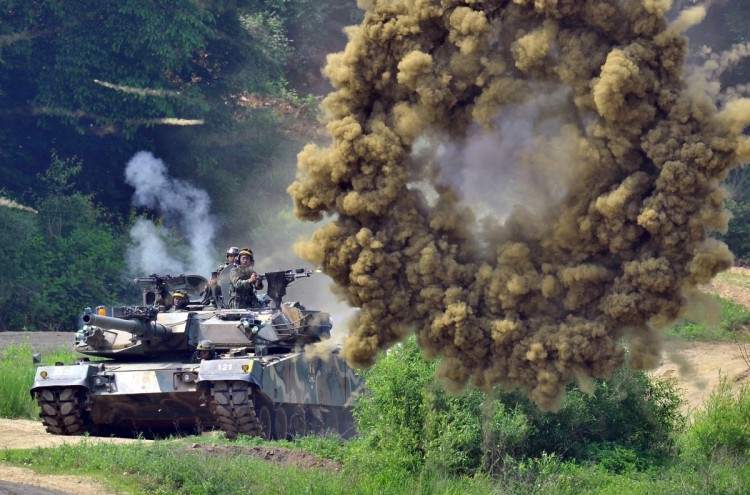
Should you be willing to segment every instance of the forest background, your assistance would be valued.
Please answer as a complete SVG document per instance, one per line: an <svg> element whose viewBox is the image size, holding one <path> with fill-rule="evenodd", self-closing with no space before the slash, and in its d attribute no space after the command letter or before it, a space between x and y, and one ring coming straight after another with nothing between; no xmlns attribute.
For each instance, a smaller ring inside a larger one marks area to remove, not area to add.
<svg viewBox="0 0 750 495"><path fill-rule="evenodd" d="M0 0L0 330L75 330L77 317L84 306L133 302L139 296L131 277L153 273L209 273L229 245L251 246L270 270L290 256L294 239L315 227L296 221L286 189L296 174L296 154L306 142L326 140L318 103L332 89L322 74L326 54L345 48L344 27L359 23L363 15L354 0L206 0L201 2L133 0L78 0ZM704 22L687 32L693 52L707 46L717 53L750 38L750 4L742 0L714 1ZM735 169L726 180L727 208L734 214L727 233L719 235L739 259L750 258L750 179L744 167ZM750 79L750 62L743 60L721 75L723 88L746 84ZM672 13L698 1L674 1Z"/></svg>

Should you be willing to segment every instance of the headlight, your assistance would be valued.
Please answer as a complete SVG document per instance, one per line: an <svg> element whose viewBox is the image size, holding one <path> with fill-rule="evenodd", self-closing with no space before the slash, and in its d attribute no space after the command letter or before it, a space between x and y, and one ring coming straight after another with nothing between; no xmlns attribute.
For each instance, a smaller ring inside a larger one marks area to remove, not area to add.
<svg viewBox="0 0 750 495"><path fill-rule="evenodd" d="M101 387L108 386L110 383L110 377L106 376L95 376L94 379L94 386L97 387Z"/></svg>

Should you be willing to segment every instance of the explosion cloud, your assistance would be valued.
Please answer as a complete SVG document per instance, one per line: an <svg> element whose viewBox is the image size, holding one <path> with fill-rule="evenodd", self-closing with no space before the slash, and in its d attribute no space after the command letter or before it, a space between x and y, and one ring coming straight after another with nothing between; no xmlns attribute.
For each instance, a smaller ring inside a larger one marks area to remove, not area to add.
<svg viewBox="0 0 750 495"><path fill-rule="evenodd" d="M459 391L469 383L486 390L497 384L522 387L546 411L558 407L565 384L608 376L625 361L625 344L634 367L653 367L660 352L658 330L682 314L694 289L733 264L727 246L708 237L711 231L725 229L728 220L719 183L731 168L750 157L748 140L741 133L750 120L748 102L738 101L719 113L709 97L696 96L682 79L687 42L680 32L703 16L693 10L670 25L665 18L670 0L439 0L371 1L362 24L348 29L349 42L343 53L331 55L325 72L336 89L324 102L332 144L325 148L308 144L298 157L298 179L289 187L299 218L317 221L329 215L334 219L297 247L300 255L317 264L343 288L349 303L362 309L345 343L344 353L352 366L367 368L382 351L414 331L426 356L441 356L438 374L449 390ZM470 185L481 183L486 191L478 205Z"/></svg>

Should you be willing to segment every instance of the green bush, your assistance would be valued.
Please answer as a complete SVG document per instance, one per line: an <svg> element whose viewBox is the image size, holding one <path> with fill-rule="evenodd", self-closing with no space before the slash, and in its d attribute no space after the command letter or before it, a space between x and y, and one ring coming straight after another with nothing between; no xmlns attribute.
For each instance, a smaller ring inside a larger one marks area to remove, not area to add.
<svg viewBox="0 0 750 495"><path fill-rule="evenodd" d="M643 372L623 367L616 372L610 380L597 380L593 395L585 394L574 384L569 386L560 409L557 413L543 413L524 395L517 392L501 394L500 400L523 411L529 418L531 429L523 454L532 457L537 457L545 452L558 454L564 459L591 460L591 444L609 445L613 443L637 453L640 457L654 461L664 458L673 452L674 433L681 430L684 425L684 418L680 412L681 401L672 384L648 376Z"/></svg>
<svg viewBox="0 0 750 495"><path fill-rule="evenodd" d="M425 412L424 425L425 447L425 465L427 471L437 471L453 475L471 473L481 466L482 450L482 416L481 411L484 395L477 391L471 390L459 397L451 397L435 384L430 384L425 395Z"/></svg>
<svg viewBox="0 0 750 495"><path fill-rule="evenodd" d="M27 322L27 316L28 308L24 306L35 293L36 278L29 275L38 272L38 258L29 247L37 231L35 218L36 214L29 211L0 206L0 264L2 271L0 278L0 330L20 330Z"/></svg>
<svg viewBox="0 0 750 495"><path fill-rule="evenodd" d="M413 338L402 344L393 347L370 369L365 372L367 394L358 400L354 413L358 428L363 440L360 462L373 464L381 467L385 472L389 469L402 473L421 469L424 458L424 447L425 391L427 384L433 381L434 365L424 360Z"/></svg>
<svg viewBox="0 0 750 495"><path fill-rule="evenodd" d="M719 384L712 392L706 402L704 409L695 413L693 424L682 437L680 444L682 452L688 459L698 461L710 461L717 456L728 455L745 459L750 455L750 386L744 382L735 392L725 375Z"/></svg>
<svg viewBox="0 0 750 495"><path fill-rule="evenodd" d="M533 427L528 416L517 406L511 409L502 402L497 400L487 402L485 409L485 421L483 427L482 450L482 465L485 471L494 474L504 465L508 458L517 457L523 453L528 439L532 432Z"/></svg>
<svg viewBox="0 0 750 495"><path fill-rule="evenodd" d="M510 459L538 458L550 453L563 460L596 461L616 472L642 469L669 456L673 452L674 433L683 427L684 419L680 412L681 401L670 383L649 378L645 373L622 368L609 381L597 381L593 395L585 394L574 384L569 386L560 410L556 413L544 413L521 391L496 391L492 396L470 389L457 398L449 395L433 380L434 364L423 359L413 337L387 353L365 375L369 395L360 399L355 415L368 457L399 472L438 471L456 475L465 475L479 472L498 473Z"/></svg>

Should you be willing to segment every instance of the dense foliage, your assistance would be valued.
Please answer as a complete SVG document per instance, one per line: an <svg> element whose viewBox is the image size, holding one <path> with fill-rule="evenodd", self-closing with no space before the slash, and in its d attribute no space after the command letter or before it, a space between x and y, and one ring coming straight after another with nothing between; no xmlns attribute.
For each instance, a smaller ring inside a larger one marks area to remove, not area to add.
<svg viewBox="0 0 750 495"><path fill-rule="evenodd" d="M273 243L289 243L295 234L287 226L293 217L286 189L295 174L294 155L302 143L314 138L317 98L329 90L320 72L326 53L344 47L343 26L358 22L361 13L353 2L294 0L256 0L191 2L138 0L65 2L57 0L0 0L0 195L29 209L0 207L3 228L0 232L0 329L75 329L75 315L86 305L112 302L121 298L128 233L135 217L145 215L159 223L158 212L131 206L132 189L124 180L125 165L138 151L147 150L166 163L171 177L186 179L209 194L217 235L215 242L217 255L224 245L263 238ZM170 239L187 246L190 242L175 231Z"/></svg>
<svg viewBox="0 0 750 495"><path fill-rule="evenodd" d="M2 271L0 289L0 330L17 329L67 330L76 328L76 318L84 305L112 303L118 300L127 284L122 280L124 271L122 234L90 197L71 190L69 179L81 169L79 164L61 161L53 155L53 166L39 179L47 185L47 195L38 201L39 212L10 208L0 208L0 218L6 228L0 230L0 254L8 268Z"/></svg>
<svg viewBox="0 0 750 495"><path fill-rule="evenodd" d="M667 459L674 449L674 433L680 430L683 420L679 408L681 402L674 388L667 383L648 378L643 372L621 368L610 381L596 381L590 394L571 384L558 413L542 413L523 392L497 390L491 397L472 389L458 397L452 397L432 381L434 364L423 359L414 340L411 339L393 349L365 374L369 395L358 402L356 418L370 462L388 465L407 472L433 469L458 475L481 471L493 473L500 471L509 459L532 458L553 454L559 458L580 461L595 461L616 471L644 468Z"/></svg>
<svg viewBox="0 0 750 495"><path fill-rule="evenodd" d="M85 194L95 194L102 207L124 220L128 217L131 191L122 179L126 161L140 150L149 150L172 166L177 176L195 180L213 197L215 214L227 224L250 183L261 192L247 209L268 211L290 203L284 191L294 175L294 155L315 121L314 97L327 93L328 87L320 73L326 52L344 47L343 26L357 22L361 14L353 2L293 0L257 0L190 2L171 0L156 3L146 0L62 2L58 0L1 0L0 5L0 147L0 191L23 204L33 203L36 195L42 195L35 177L46 170L53 149L63 159L78 157L84 170L74 183Z"/></svg>

